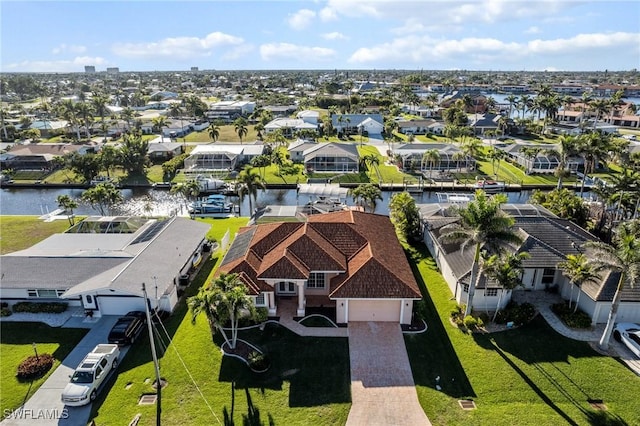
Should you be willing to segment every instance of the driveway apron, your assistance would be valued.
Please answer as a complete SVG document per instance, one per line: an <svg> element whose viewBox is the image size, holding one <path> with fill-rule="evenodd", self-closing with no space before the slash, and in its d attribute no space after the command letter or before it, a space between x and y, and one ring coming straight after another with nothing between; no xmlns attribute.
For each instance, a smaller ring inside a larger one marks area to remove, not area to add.
<svg viewBox="0 0 640 426"><path fill-rule="evenodd" d="M370 322L350 322L348 327L351 380L352 405L347 421L347 426L398 425L407 426L431 424L419 403L400 325L396 323Z"/></svg>
<svg viewBox="0 0 640 426"><path fill-rule="evenodd" d="M61 402L61 392L69 381L69 377L78 365L91 350L99 343L106 343L109 331L119 316L104 316L95 323L91 329L42 385L29 399L26 403L1 422L0 426L54 426L75 426L86 425L89 419L92 404L79 407L69 407ZM121 362L129 348L124 346L121 350L119 361ZM109 382L112 378L107 378L105 383Z"/></svg>

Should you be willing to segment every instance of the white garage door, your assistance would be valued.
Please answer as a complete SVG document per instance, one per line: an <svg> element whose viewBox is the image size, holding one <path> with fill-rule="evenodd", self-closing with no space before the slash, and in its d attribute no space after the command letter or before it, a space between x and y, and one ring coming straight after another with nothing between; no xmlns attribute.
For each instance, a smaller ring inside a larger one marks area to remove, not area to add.
<svg viewBox="0 0 640 426"><path fill-rule="evenodd" d="M349 300L348 305L348 321L373 321L396 322L400 322L400 311L401 301L387 300Z"/></svg>

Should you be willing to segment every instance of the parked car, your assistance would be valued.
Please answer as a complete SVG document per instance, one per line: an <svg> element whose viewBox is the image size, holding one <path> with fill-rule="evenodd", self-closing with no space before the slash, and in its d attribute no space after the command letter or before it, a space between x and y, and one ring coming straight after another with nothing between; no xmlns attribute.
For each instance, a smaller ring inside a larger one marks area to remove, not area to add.
<svg viewBox="0 0 640 426"><path fill-rule="evenodd" d="M85 357L70 377L70 381L65 387L61 395L61 401L67 405L72 406L82 406L94 401L96 399L100 386L108 376L110 371L116 369L118 364L119 350L118 345L112 344L99 344L89 353Z"/></svg>
<svg viewBox="0 0 640 426"><path fill-rule="evenodd" d="M118 319L116 323L111 330L108 336L108 342L111 343L121 345L128 345L133 344L136 339L143 330L146 323L146 316L145 312L137 311L127 312L126 315Z"/></svg>
<svg viewBox="0 0 640 426"><path fill-rule="evenodd" d="M618 341L624 343L636 356L636 357L640 358L640 324L632 323L620 323L615 326L613 333L614 338Z"/></svg>

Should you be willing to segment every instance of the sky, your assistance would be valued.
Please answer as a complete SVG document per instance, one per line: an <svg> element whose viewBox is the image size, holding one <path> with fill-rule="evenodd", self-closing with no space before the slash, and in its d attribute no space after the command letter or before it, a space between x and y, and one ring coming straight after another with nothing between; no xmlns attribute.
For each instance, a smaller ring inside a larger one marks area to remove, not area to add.
<svg viewBox="0 0 640 426"><path fill-rule="evenodd" d="M108 67L119 67L120 71L181 71L196 66L201 70L362 69L525 71L620 71L640 68L640 1L514 0L431 0L420 1L385 0L175 1L29 1L1 0L0 5L0 72L84 72L84 65L92 65L102 72Z"/></svg>

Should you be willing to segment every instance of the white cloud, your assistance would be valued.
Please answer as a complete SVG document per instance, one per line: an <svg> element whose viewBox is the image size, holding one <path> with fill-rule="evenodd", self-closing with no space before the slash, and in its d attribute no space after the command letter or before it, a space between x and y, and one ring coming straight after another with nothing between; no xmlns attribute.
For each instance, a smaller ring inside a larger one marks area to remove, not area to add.
<svg viewBox="0 0 640 426"><path fill-rule="evenodd" d="M119 43L112 46L112 51L119 56L143 58L161 58L188 59L196 57L210 56L213 50L230 47L237 47L245 43L242 38L219 32L212 32L203 38L195 37L179 37L167 38L154 42L130 43Z"/></svg>
<svg viewBox="0 0 640 426"><path fill-rule="evenodd" d="M526 47L529 53L536 54L552 53L553 54L563 54L580 51L583 52L609 48L613 48L619 52L623 52L627 55L640 52L640 33L631 33L618 32L614 33L608 33L580 34L570 38L564 39L542 40L533 40L527 43Z"/></svg>
<svg viewBox="0 0 640 426"><path fill-rule="evenodd" d="M329 7L325 7L319 12L319 16L322 22L336 21L338 18L337 14L335 10Z"/></svg>
<svg viewBox="0 0 640 426"><path fill-rule="evenodd" d="M85 53L87 49L85 46L79 45L68 45L64 43L52 49L52 54L57 55L57 54L66 53L80 54Z"/></svg>
<svg viewBox="0 0 640 426"><path fill-rule="evenodd" d="M104 66L110 64L107 60L101 57L95 57L81 56L68 60L58 60L48 61L44 60L36 61L24 61L16 63L4 64L3 67L3 71L8 72L15 70L22 72L58 72L62 73L69 72L82 72L85 65Z"/></svg>
<svg viewBox="0 0 640 426"><path fill-rule="evenodd" d="M350 38L339 32L329 32L331 33L327 33L321 34L321 37L327 40L347 40Z"/></svg>
<svg viewBox="0 0 640 426"><path fill-rule="evenodd" d="M336 51L332 49L319 47L302 46L289 43L272 43L268 44L264 44L260 46L260 54L262 59L266 61L289 60L300 62L320 62L332 59L336 56Z"/></svg>
<svg viewBox="0 0 640 426"><path fill-rule="evenodd" d="M243 44L232 48L222 56L222 59L227 61L236 60L248 55L255 49L255 46L248 44Z"/></svg>
<svg viewBox="0 0 640 426"><path fill-rule="evenodd" d="M541 31L539 27L535 26L532 26L528 28L522 33L527 34L539 34Z"/></svg>
<svg viewBox="0 0 640 426"><path fill-rule="evenodd" d="M289 26L295 30L303 30L307 28L312 22L316 15L314 11L307 9L302 9L291 15L288 20Z"/></svg>

